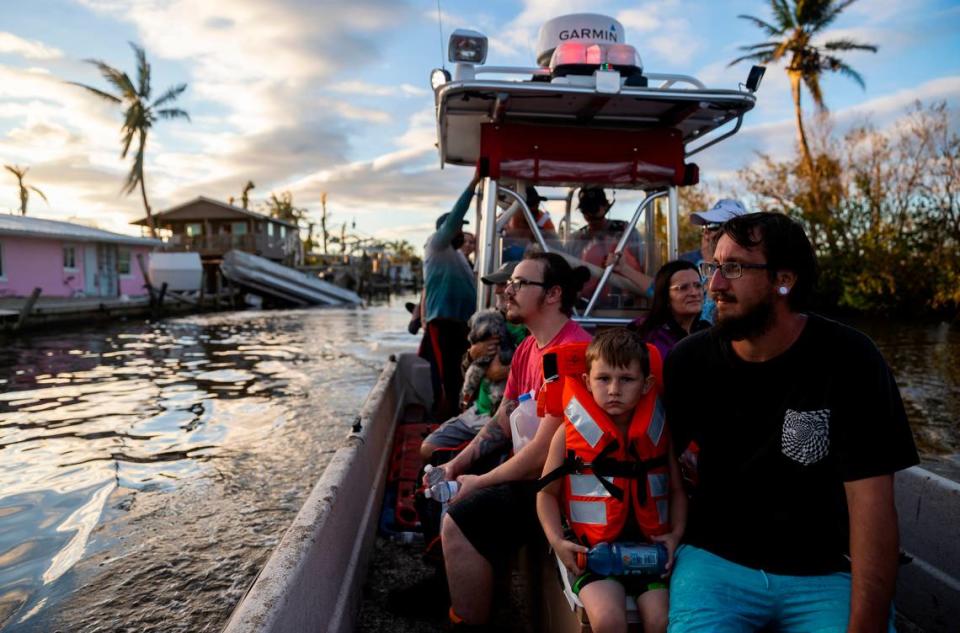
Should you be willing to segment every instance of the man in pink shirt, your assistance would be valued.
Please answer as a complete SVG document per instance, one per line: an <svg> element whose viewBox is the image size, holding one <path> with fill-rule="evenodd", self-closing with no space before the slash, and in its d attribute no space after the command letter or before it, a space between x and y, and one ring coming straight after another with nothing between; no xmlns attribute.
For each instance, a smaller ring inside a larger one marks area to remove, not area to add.
<svg viewBox="0 0 960 633"><path fill-rule="evenodd" d="M442 521L441 536L451 600L450 618L454 626L483 624L488 620L492 595L494 566L539 531L535 509L536 481L542 471L550 441L563 419L551 416L542 418L534 439L501 465L482 475L463 475L475 461L491 453L506 451L511 444L510 415L517 406L520 394L541 388L543 381L542 358L544 349L563 343L589 341L591 336L570 318L579 290L590 274L584 267L572 269L564 258L554 253L529 253L516 267L506 289L508 321L525 324L530 334L515 351L503 400L495 416L457 457L443 466L445 477L459 480L460 490Z"/></svg>

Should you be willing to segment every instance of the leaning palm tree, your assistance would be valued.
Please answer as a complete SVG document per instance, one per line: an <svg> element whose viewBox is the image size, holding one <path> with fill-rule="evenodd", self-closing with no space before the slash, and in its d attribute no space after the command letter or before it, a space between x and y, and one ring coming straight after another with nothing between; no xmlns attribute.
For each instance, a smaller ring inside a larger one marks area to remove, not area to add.
<svg viewBox="0 0 960 633"><path fill-rule="evenodd" d="M147 216L147 222L152 237L156 238L156 230L145 187L144 158L148 133L158 119L189 118L188 112L178 108L162 107L175 101L187 88L187 84L180 84L167 89L156 101L150 102L151 88L150 77L151 69L142 48L131 42L137 61L137 84L133 83L127 74L99 60L93 59L85 60L97 67L104 78L119 94L113 94L76 82L70 82L108 101L125 107L122 128L122 148L121 158L126 158L135 136L137 140L137 147L132 166L122 191L128 195L139 186Z"/></svg>
<svg viewBox="0 0 960 633"><path fill-rule="evenodd" d="M788 58L786 70L790 82L795 111L797 129L803 164L811 179L815 179L813 162L803 124L801 105L801 83L806 86L818 109L826 110L819 79L824 72L840 72L865 88L863 77L835 54L841 51L862 50L877 52L876 45L859 43L848 39L835 39L817 45L812 42L849 6L857 0L769 0L774 17L773 24L754 16L738 15L766 32L769 41L739 48L750 52L730 62L730 66L748 60L763 63L773 63Z"/></svg>
<svg viewBox="0 0 960 633"><path fill-rule="evenodd" d="M23 216L27 215L27 209L30 191L37 193L43 200L49 203L44 193L36 187L27 185L23 182L29 167L21 167L17 165L4 165L4 168L11 173L17 178L19 190L19 195L21 204L20 211Z"/></svg>
<svg viewBox="0 0 960 633"><path fill-rule="evenodd" d="M243 209L247 210L249 205L249 192L256 187L252 180L248 180L242 191L241 199L242 207Z"/></svg>

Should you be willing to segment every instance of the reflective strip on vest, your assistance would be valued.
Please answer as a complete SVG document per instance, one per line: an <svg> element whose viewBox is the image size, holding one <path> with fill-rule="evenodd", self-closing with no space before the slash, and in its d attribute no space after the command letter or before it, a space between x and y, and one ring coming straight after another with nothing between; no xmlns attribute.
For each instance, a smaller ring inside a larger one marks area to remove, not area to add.
<svg viewBox="0 0 960 633"><path fill-rule="evenodd" d="M651 497L659 497L667 495L668 489L668 474L650 474L648 477Z"/></svg>
<svg viewBox="0 0 960 633"><path fill-rule="evenodd" d="M571 397L569 402L564 411L564 414L591 448L595 448L603 436L603 430L592 418L575 397Z"/></svg>
<svg viewBox="0 0 960 633"><path fill-rule="evenodd" d="M655 409L651 418L647 431L648 437L654 446L659 446L665 423L665 415L660 401L658 397L655 404Z"/></svg>
<svg viewBox="0 0 960 633"><path fill-rule="evenodd" d="M605 502L601 501L594 502L580 501L569 501L569 517L571 522L580 524L601 525L607 525L606 506Z"/></svg>
<svg viewBox="0 0 960 633"><path fill-rule="evenodd" d="M658 515L658 520L661 525L665 525L669 524L669 502L665 499L657 500L656 504Z"/></svg>
<svg viewBox="0 0 960 633"><path fill-rule="evenodd" d="M611 497L610 493L603 487L596 475L579 475L574 474L569 475L571 495L581 497ZM613 476L604 478L611 483L613 482Z"/></svg>

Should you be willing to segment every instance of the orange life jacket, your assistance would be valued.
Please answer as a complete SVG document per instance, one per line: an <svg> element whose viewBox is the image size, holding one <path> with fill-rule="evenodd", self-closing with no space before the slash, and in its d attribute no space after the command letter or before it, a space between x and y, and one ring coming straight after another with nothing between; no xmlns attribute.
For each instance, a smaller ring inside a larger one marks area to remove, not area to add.
<svg viewBox="0 0 960 633"><path fill-rule="evenodd" d="M542 479L543 485L564 475L561 502L569 523L579 539L589 545L616 540L625 526L631 507L644 535L648 537L669 532L669 470L668 463L669 439L657 389L651 389L637 405L625 439L609 417L596 403L581 378L586 366L582 361L587 343L558 346L544 353L556 353L557 369L556 376L541 393L545 411L564 418L566 458L563 465ZM658 352L650 344L651 373L659 380L662 365ZM559 392L559 409L555 398Z"/></svg>

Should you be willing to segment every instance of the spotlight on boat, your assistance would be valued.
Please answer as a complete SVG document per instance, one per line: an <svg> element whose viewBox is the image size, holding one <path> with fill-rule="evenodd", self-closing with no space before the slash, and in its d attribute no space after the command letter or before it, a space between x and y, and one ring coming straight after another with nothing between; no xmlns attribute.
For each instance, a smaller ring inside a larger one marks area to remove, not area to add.
<svg viewBox="0 0 960 633"><path fill-rule="evenodd" d="M446 69L438 68L432 71L430 75L430 84L433 90L435 91L441 86L451 81L451 75Z"/></svg>
<svg viewBox="0 0 960 633"><path fill-rule="evenodd" d="M450 62L480 65L485 62L488 48L488 41L486 36L479 32L467 29L457 29L450 35L448 50L448 57Z"/></svg>
<svg viewBox="0 0 960 633"><path fill-rule="evenodd" d="M765 66L755 65L751 67L745 86L752 93L757 91L759 87L765 72Z"/></svg>

